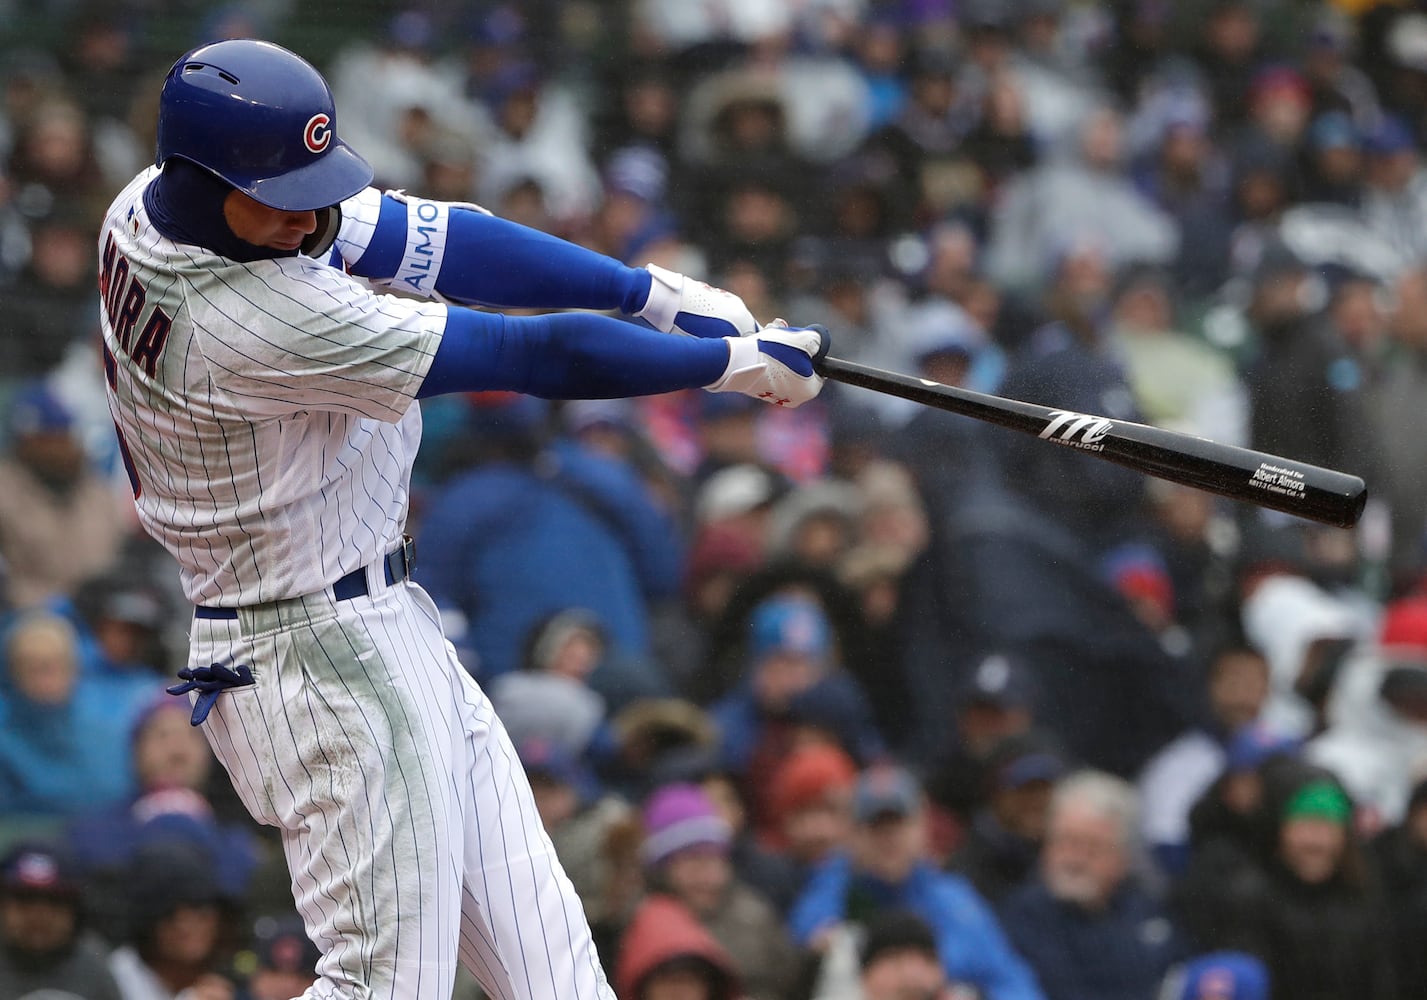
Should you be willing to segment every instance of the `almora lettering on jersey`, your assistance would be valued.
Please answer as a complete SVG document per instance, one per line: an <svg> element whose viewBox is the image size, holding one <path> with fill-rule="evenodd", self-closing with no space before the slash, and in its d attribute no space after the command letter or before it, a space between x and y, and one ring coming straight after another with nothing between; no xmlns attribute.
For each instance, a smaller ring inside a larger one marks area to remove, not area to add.
<svg viewBox="0 0 1427 1000"><path fill-rule="evenodd" d="M118 347L152 379L156 374L159 358L166 344L173 319L155 306L137 336L134 331L145 308L146 291L142 283L132 274L130 262L118 251L112 231L106 238L99 278L99 291Z"/></svg>
<svg viewBox="0 0 1427 1000"><path fill-rule="evenodd" d="M431 202L421 201L416 204L416 213L419 221L415 228L423 242L415 245L410 252L419 259L404 263L406 269L417 273L404 275L403 280L416 292L425 292L422 283L429 278L435 261L434 235L437 231L436 221L439 216L439 209Z"/></svg>

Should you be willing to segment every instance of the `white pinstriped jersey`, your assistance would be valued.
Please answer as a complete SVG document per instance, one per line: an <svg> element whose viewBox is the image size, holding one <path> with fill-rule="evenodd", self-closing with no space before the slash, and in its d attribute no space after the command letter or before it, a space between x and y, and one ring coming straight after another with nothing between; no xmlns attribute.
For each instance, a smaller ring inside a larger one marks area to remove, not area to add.
<svg viewBox="0 0 1427 1000"><path fill-rule="evenodd" d="M242 606L313 593L397 546L405 523L410 470L422 429L415 398L445 328L446 306L383 295L338 268L301 256L241 263L165 238L151 225L141 195L157 168L136 176L111 205L100 234L102 325L109 399L144 527L178 559L187 598L198 604ZM348 202L339 248L348 260L361 256L381 198L371 188Z"/></svg>

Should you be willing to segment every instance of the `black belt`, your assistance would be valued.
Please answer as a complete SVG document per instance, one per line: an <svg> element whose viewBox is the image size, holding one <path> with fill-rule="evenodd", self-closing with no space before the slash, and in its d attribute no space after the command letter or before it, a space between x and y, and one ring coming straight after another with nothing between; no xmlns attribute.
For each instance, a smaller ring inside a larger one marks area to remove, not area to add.
<svg viewBox="0 0 1427 1000"><path fill-rule="evenodd" d="M390 586L410 578L414 567L414 540L406 535L401 546L385 556L382 562L386 584ZM369 595L368 574L365 566L340 577L332 586L333 597L340 601ZM199 605L195 607L195 617L201 619L236 620L238 616L237 608Z"/></svg>

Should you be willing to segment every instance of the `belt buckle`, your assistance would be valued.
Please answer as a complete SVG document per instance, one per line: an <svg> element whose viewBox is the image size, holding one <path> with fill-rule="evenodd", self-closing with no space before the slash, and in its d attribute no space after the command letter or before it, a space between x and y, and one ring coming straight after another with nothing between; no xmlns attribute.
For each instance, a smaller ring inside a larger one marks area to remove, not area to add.
<svg viewBox="0 0 1427 1000"><path fill-rule="evenodd" d="M400 550L403 564L403 579L411 579L415 566L415 541L412 535L404 534Z"/></svg>

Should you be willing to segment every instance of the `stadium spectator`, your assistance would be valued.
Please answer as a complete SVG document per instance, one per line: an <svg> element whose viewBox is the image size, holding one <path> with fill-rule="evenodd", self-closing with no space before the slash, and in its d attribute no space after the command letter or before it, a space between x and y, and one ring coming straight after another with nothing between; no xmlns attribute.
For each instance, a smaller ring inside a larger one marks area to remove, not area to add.
<svg viewBox="0 0 1427 1000"><path fill-rule="evenodd" d="M772 596L755 608L748 627L746 678L738 689L718 701L710 711L721 731L721 745L725 762L751 790L764 789L778 763L795 744L799 726L794 714L799 700L806 708L816 698L845 707L849 726L840 734L855 751L853 756L873 755L880 743L867 702L853 679L838 668L832 630L825 611L815 600L801 593Z"/></svg>
<svg viewBox="0 0 1427 1000"><path fill-rule="evenodd" d="M151 4L14 3L0 59L0 603L0 636L26 636L0 670L0 847L31 828L67 830L86 881L83 927L119 939L127 932L108 873L144 830L228 845L207 873L261 914L278 845L263 839L253 878L229 882L250 830L234 799L205 796L210 758L180 699L130 725L168 670L188 617L166 561L130 518L94 334L94 211L152 154L157 68L193 40L243 36L280 38L331 72L345 136L372 156L379 185L484 206L642 266L648 260L737 289L760 321L827 324L838 358L1112 418L1133 417L1364 474L1373 500L1359 532L1307 527L955 415L838 384L795 413L692 391L625 404L450 397L423 402L423 454L410 486L421 583L439 598L458 648L508 722L569 743L550 755L523 745L555 842L597 918L598 947L623 996L733 1000L748 984L655 895L623 950L620 935L640 895L638 806L669 782L696 783L731 827L726 866L780 909L869 832L853 819L848 768L884 760L928 779L924 860L934 869L955 855L993 896L1022 870L1044 810L1045 781L985 765L992 744L1033 727L1070 759L1139 779L1148 846L1194 947L1249 950L1193 960L1165 980L1165 996L1310 997L1299 970L1326 996L1420 996L1420 648L1378 640L1413 635L1427 571L1427 440L1412 418L1426 389L1427 15L1412 4L1006 0L678 0L396 5L350 0L321 27L292 2L165 8L161 33ZM976 987L899 914L865 940L849 920L834 931L838 995L951 1000ZM825 625L815 667L761 704L748 640L755 607L795 591L815 599ZM582 629L555 628L575 679L518 670L529 631L569 608L588 608L602 624L602 656ZM1322 790L1284 819L1295 790L1322 777L1356 799L1348 836ZM994 653L1011 658L1026 681L964 699ZM1386 898L1356 878L1356 837L1385 826L1372 851ZM1278 970L1284 940L1309 957L1269 987L1246 953ZM1318 883L1302 862L1341 840L1340 871ZM1112 961L1143 946L1131 921L1103 949ZM1075 971L1042 974L1045 996L1074 988ZM1369 957L1397 978L1381 984L1360 965Z"/></svg>
<svg viewBox="0 0 1427 1000"><path fill-rule="evenodd" d="M8 424L12 440L8 454L0 455L0 556L9 566L9 600L16 607L34 607L48 600L70 597L84 579L112 568L126 528L118 495L87 464L82 442L74 434L74 416L43 381L32 381L18 392L11 405Z"/></svg>
<svg viewBox="0 0 1427 1000"><path fill-rule="evenodd" d="M1025 956L1052 1000L1122 1000L1150 995L1174 962L1184 956L1184 943L1161 903L1145 889L1135 874L1138 822L1135 789L1121 780L1102 773L1086 771L1065 778L1054 790L1038 877L1007 898L1001 912L1013 945Z"/></svg>
<svg viewBox="0 0 1427 1000"><path fill-rule="evenodd" d="M755 889L735 881L728 854L733 833L708 797L698 786L674 784L655 791L643 808L645 838L640 852L651 888L679 900L729 953L749 996L757 1000L788 1000L797 972L796 954L774 909Z"/></svg>
<svg viewBox="0 0 1427 1000"><path fill-rule="evenodd" d="M113 952L109 965L123 1000L174 1000L181 995L199 1000L235 1000L236 990L231 980L218 972L226 963L234 900L225 897L210 871L211 860L198 848L169 842L151 845L134 857L131 870L131 908L128 940Z"/></svg>
<svg viewBox="0 0 1427 1000"><path fill-rule="evenodd" d="M0 676L0 814L14 819L25 816L59 819L119 802L133 792L134 780L129 738L141 707L132 687L117 679L80 674L78 637L67 619L45 612L31 612L14 623L4 638L4 672Z"/></svg>
<svg viewBox="0 0 1427 1000"><path fill-rule="evenodd" d="M239 994L239 1000L286 1000L299 995L316 981L315 969L320 953L307 936L301 919L294 914L284 918L262 917L255 923L253 931L255 968L248 975Z"/></svg>
<svg viewBox="0 0 1427 1000"><path fill-rule="evenodd" d="M817 867L789 916L789 925L798 943L815 950L827 949L834 929L845 922L864 923L880 913L902 910L913 912L933 928L939 957L949 980L971 984L990 1000L1032 999L1043 996L1029 967L1008 943L991 908L962 876L936 870L928 858L925 803L914 778L904 770L882 767L863 772L853 796L855 824L849 850L835 854Z"/></svg>
<svg viewBox="0 0 1427 1000"><path fill-rule="evenodd" d="M836 929L820 965L812 994L813 1000L896 1000L915 996L926 997L957 996L965 986L948 984L939 958L935 936L924 920L911 913L891 913L872 920L864 932L845 925Z"/></svg>
<svg viewBox="0 0 1427 1000"><path fill-rule="evenodd" d="M120 993L107 968L108 949L98 937L85 928L81 886L71 860L59 848L43 843L23 842L11 847L0 861L0 995L20 1000L45 996L76 996L91 1000L120 1000Z"/></svg>
<svg viewBox="0 0 1427 1000"><path fill-rule="evenodd" d="M1052 789L1068 769L1065 761L1044 736L1033 733L1005 738L993 748L986 764L984 802L974 813L964 841L949 861L949 867L967 877L984 899L996 906L1031 875L1045 839Z"/></svg>
<svg viewBox="0 0 1427 1000"><path fill-rule="evenodd" d="M606 708L603 698L587 686L590 676L598 668L605 651L604 630L596 616L578 607L556 611L535 624L526 640L521 670L508 672L493 679L486 690L516 744L529 740L556 744L573 757L582 756L605 724Z"/></svg>
<svg viewBox="0 0 1427 1000"><path fill-rule="evenodd" d="M1190 813L1196 802L1225 769L1229 750L1257 720L1268 695L1268 666L1260 653L1241 647L1227 647L1218 651L1210 660L1206 685L1211 717L1207 726L1187 730L1168 744L1148 762L1138 779L1143 841L1157 863L1167 871L1180 872L1186 860L1190 836ZM1234 768L1243 768L1243 758L1234 761Z"/></svg>
<svg viewBox="0 0 1427 1000"><path fill-rule="evenodd" d="M1419 945L1427 931L1427 779L1422 779L1414 787L1401 822L1380 834L1370 845L1370 854L1376 876L1387 898L1391 921L1398 994L1402 998L1420 995L1427 989L1427 956Z"/></svg>
<svg viewBox="0 0 1427 1000"><path fill-rule="evenodd" d="M1167 1000L1270 1000L1270 987L1267 969L1258 958L1243 952L1222 951L1196 957L1170 972L1161 995Z"/></svg>
<svg viewBox="0 0 1427 1000"><path fill-rule="evenodd" d="M619 995L634 1000L739 1000L742 996L734 960L678 900L663 896L652 896L640 906L626 932L614 979Z"/></svg>

